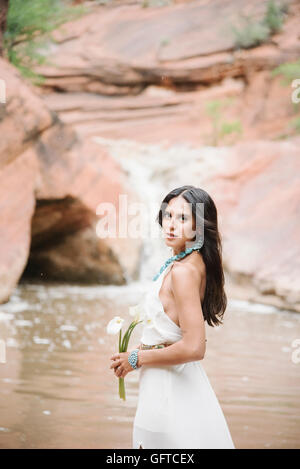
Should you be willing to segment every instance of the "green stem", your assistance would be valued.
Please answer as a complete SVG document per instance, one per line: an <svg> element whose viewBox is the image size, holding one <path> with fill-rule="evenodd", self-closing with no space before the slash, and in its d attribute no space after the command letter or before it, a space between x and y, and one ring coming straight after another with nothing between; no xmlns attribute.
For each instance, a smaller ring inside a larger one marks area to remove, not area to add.
<svg viewBox="0 0 300 469"><path fill-rule="evenodd" d="M119 378L119 394L120 398L124 400L124 401L126 400L125 391L125 385L124 378Z"/></svg>
<svg viewBox="0 0 300 469"><path fill-rule="evenodd" d="M123 352L127 351L127 348L129 340L131 333L134 328L137 322L133 321L128 328L128 329L124 335L121 346L121 351Z"/></svg>
<svg viewBox="0 0 300 469"><path fill-rule="evenodd" d="M134 329L137 324L138 323L134 323L134 324L131 330L128 331L128 336L126 338L126 348L125 350L127 351L130 338L131 335Z"/></svg>
<svg viewBox="0 0 300 469"><path fill-rule="evenodd" d="M121 346L122 336L122 331L120 328L119 335L119 352L122 352Z"/></svg>
<svg viewBox="0 0 300 469"><path fill-rule="evenodd" d="M138 323L142 322L144 321L133 321L124 335L123 340L122 339L122 333L120 328L119 335L119 352L122 352L127 351L129 340L132 332L135 327ZM125 383L124 378L119 378L119 395L121 399L126 400L125 389Z"/></svg>

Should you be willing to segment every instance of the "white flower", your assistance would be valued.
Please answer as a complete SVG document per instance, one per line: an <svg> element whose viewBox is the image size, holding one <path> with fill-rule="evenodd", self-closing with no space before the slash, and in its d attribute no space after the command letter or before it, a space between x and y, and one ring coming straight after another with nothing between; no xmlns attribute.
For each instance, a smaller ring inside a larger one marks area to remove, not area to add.
<svg viewBox="0 0 300 469"><path fill-rule="evenodd" d="M110 334L117 334L120 330L121 329L124 322L124 321L125 320L118 316L116 316L110 321L109 322L107 326L107 333Z"/></svg>
<svg viewBox="0 0 300 469"><path fill-rule="evenodd" d="M143 322L145 326L149 327L153 327L154 325L154 319L152 318L145 318Z"/></svg>
<svg viewBox="0 0 300 469"><path fill-rule="evenodd" d="M139 304L132 306L129 307L129 314L134 317L134 321L138 322L144 319L145 313L144 309L140 303Z"/></svg>
<svg viewBox="0 0 300 469"><path fill-rule="evenodd" d="M154 321L156 314L153 309L147 311L143 319L143 324L148 327L153 327L154 325Z"/></svg>

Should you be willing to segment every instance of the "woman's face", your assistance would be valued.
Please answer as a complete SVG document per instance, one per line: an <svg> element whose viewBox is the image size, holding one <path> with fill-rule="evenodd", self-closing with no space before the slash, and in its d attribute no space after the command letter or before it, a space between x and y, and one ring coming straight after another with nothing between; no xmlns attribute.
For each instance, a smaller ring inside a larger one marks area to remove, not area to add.
<svg viewBox="0 0 300 469"><path fill-rule="evenodd" d="M166 206L162 222L163 233L167 246L172 247L174 254L178 254L180 252L185 250L188 246L186 246L186 242L191 241L195 235L195 221L192 213L191 206L182 196L177 196L169 201L168 205Z"/></svg>

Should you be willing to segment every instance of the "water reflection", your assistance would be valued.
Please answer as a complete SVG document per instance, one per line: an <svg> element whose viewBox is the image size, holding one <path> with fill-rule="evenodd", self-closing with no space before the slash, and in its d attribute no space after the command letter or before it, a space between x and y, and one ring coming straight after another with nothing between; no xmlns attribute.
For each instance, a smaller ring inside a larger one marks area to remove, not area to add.
<svg viewBox="0 0 300 469"><path fill-rule="evenodd" d="M109 367L111 353L116 350L117 336L106 336L106 324L115 314L126 318L129 305L135 304L141 299L147 284L136 282L126 286L107 286L83 287L54 284L20 284L7 304L0 305L0 338L6 341L6 363L0 363L0 448L131 448L131 434L138 393L138 372L133 372L126 376L126 403L118 398L118 381ZM275 308L235 301L230 303L226 313L224 326L213 329L207 326L207 350L203 365L221 404L237 448L291 448L300 446L300 364L292 362L293 340L300 337L300 314L280 311ZM132 347L139 343L141 329L136 328L130 343Z"/></svg>

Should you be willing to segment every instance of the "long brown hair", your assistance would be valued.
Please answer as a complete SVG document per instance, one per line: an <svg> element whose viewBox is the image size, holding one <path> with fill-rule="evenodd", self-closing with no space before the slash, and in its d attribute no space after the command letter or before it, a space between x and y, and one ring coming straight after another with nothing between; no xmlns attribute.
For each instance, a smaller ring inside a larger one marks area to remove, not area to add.
<svg viewBox="0 0 300 469"><path fill-rule="evenodd" d="M218 229L218 218L216 206L209 194L204 190L191 185L185 185L174 189L167 194L163 200L156 220L162 228L162 221L166 207L171 199L180 195L190 204L194 218L196 222L196 226L204 226L204 242L202 247L197 250L201 254L206 267L206 284L205 295L202 304L202 309L204 318L210 326L218 325L222 324L223 316L227 306L227 297L224 288L225 281L222 260L222 247L221 236ZM203 203L204 210L200 214L197 204ZM197 233L194 238L198 237Z"/></svg>

